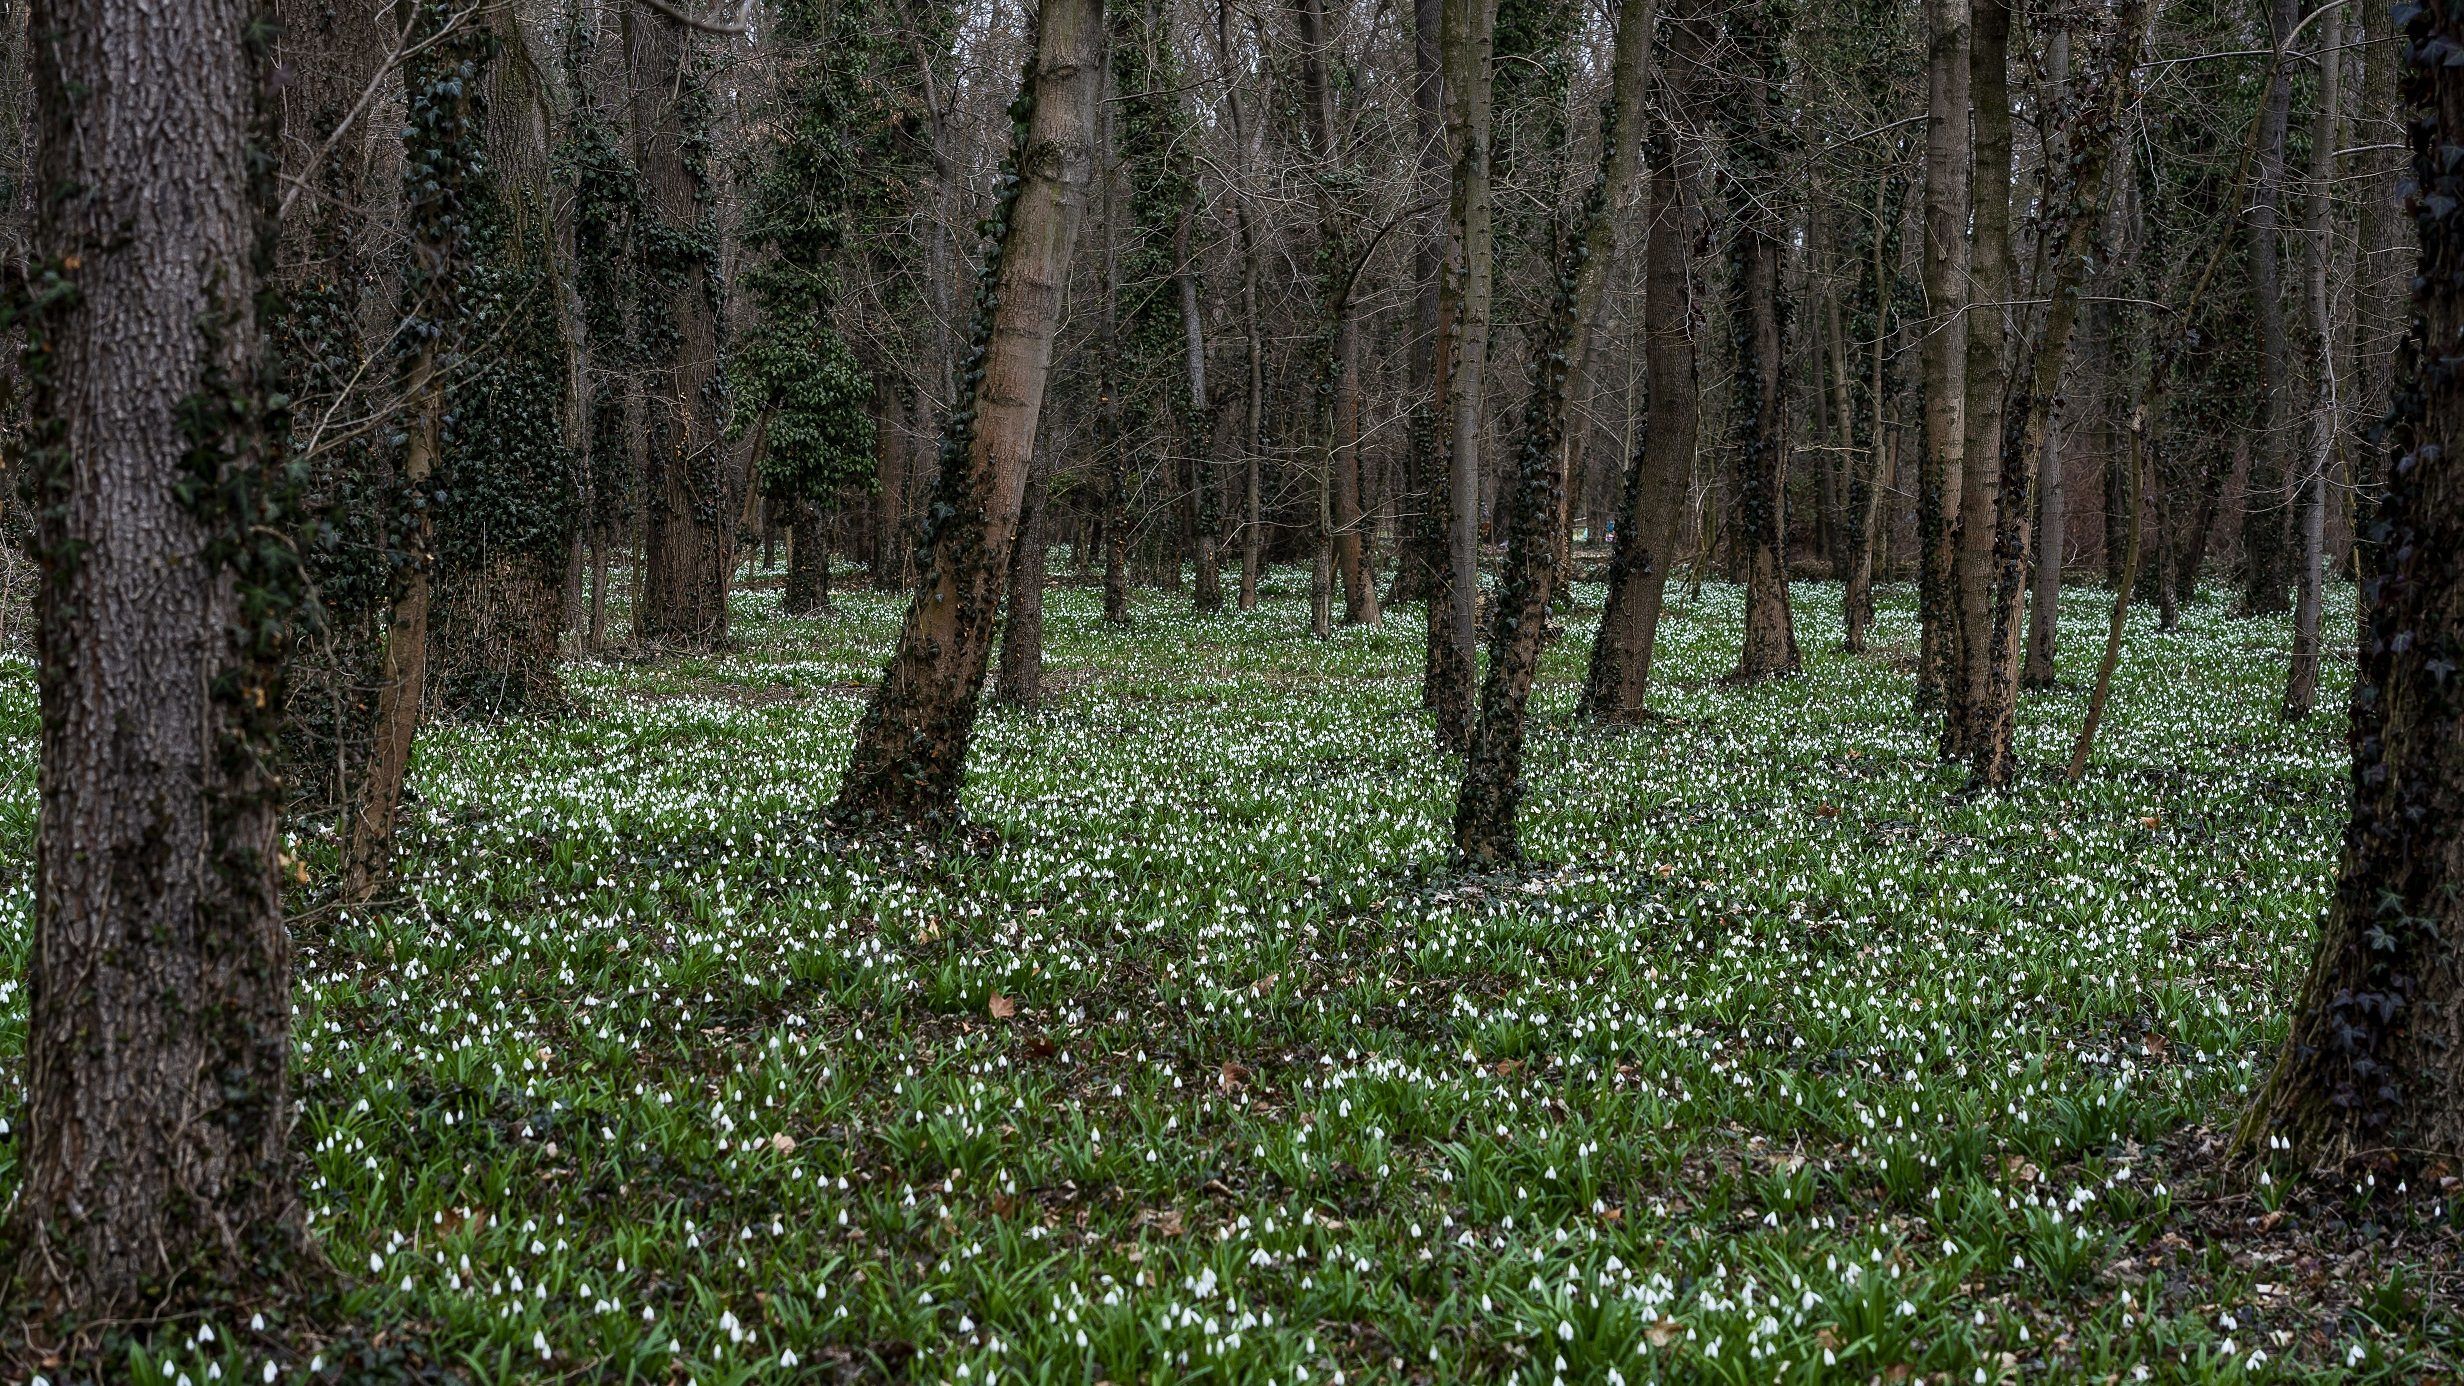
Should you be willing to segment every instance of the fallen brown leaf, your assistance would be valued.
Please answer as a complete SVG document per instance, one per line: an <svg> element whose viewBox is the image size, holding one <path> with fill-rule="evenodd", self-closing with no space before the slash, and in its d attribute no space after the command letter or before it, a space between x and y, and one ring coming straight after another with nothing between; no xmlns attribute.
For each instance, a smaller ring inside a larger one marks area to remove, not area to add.
<svg viewBox="0 0 2464 1386"><path fill-rule="evenodd" d="M1014 1017L1017 1012L1016 1002L995 990L990 996L987 1007L988 1013L992 1018L1004 1020Z"/></svg>

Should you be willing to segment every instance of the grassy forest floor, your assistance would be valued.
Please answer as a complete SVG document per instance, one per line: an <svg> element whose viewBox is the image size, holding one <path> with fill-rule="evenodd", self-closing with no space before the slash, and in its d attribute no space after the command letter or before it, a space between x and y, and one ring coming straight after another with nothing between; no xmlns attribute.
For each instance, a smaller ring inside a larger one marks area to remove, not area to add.
<svg viewBox="0 0 2464 1386"><path fill-rule="evenodd" d="M1046 710L986 715L966 801L979 831L960 845L842 839L819 820L900 603L858 592L817 620L780 618L774 590L739 596L740 650L724 658L576 665L571 719L439 727L421 743L405 897L363 917L311 908L298 926L297 1141L315 1232L344 1281L341 1317L188 1324L123 1351L129 1380L786 1381L849 1377L1076 1382L2453 1380L2464 1357L2464 1190L2321 1183L2226 1163L2228 1129L2276 1046L2322 901L2344 806L2341 688L2301 727L2276 719L2287 627L2193 604L2176 635L2136 624L2096 769L2076 788L2050 781L2078 718L2108 608L2098 591L2068 592L2062 686L2022 710L2026 783L2006 799L1965 800L1910 707L1911 595L1888 589L1873 655L1837 654L1838 589L1798 587L1804 678L1731 689L1741 599L1726 586L1674 601L1662 638L1655 724L1613 735L1569 723L1599 589L1547 655L1524 830L1533 870L1466 880L1446 868L1452 779L1417 706L1417 614L1312 643L1300 575L1279 572L1260 612L1198 621L1151 592L1128 633L1103 628L1091 590L1051 594ZM4 667L6 899L0 922L0 1121L19 1118L33 806L32 671ZM297 851L322 880L334 847L307 829ZM0 1134L0 1199L13 1188L13 1140Z"/></svg>

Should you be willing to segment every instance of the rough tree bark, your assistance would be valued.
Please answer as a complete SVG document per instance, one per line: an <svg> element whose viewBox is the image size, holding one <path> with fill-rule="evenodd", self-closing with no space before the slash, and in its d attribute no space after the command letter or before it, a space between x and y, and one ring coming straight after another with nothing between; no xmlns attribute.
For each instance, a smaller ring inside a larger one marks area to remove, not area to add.
<svg viewBox="0 0 2464 1386"><path fill-rule="evenodd" d="M1657 121L1650 170L1644 276L1644 347L1651 400L1642 448L1626 470L1601 620L1591 652L1578 714L1587 720L1628 725L1644 718L1658 620L1678 536L1679 514L1694 465L1701 417L1689 266L1699 218L1700 154L1694 131L1694 101L1714 35L1698 0L1671 14L1666 52L1657 63L1665 115Z"/></svg>
<svg viewBox="0 0 2464 1386"><path fill-rule="evenodd" d="M727 591L734 566L735 473L724 440L716 285L717 261L702 202L710 177L699 165L689 125L699 124L705 77L697 68L691 29L670 15L639 5L626 5L623 20L633 151L649 216L663 227L657 272L666 360L654 366L646 401L648 418L644 475L645 551L637 629L643 642L691 650L716 649L728 639Z"/></svg>
<svg viewBox="0 0 2464 1386"><path fill-rule="evenodd" d="M828 529L822 510L810 497L798 496L789 501L790 512L788 569L782 597L782 610L789 615L799 616L830 610Z"/></svg>
<svg viewBox="0 0 2464 1386"><path fill-rule="evenodd" d="M1470 743L1453 826L1456 854L1466 862L1491 867L1520 859L1516 817L1523 788L1520 772L1530 693L1540 654L1557 569L1563 441L1575 385L1590 347L1592 326L1616 250L1615 219L1635 182L1656 0L1621 0L1616 21L1609 98L1603 110L1600 163L1578 222L1561 232L1555 301L1534 351L1533 376L1511 499L1509 551L1501 580L1479 712Z"/></svg>
<svg viewBox="0 0 2464 1386"><path fill-rule="evenodd" d="M2464 334L2464 178L2446 153L2464 132L2464 70L2440 61L2464 43L2464 7L2438 0L2412 12L2403 91L2409 110L2420 246L2413 331L2398 361L2392 468L2365 538L2371 549L2352 708L2353 802L2337 881L2285 1048L2240 1131L2244 1147L2285 1142L2305 1162L2337 1162L2372 1157L2399 1163L2464 1157L2464 684L2453 672L2464 659L2464 381L2429 344L2453 344Z"/></svg>
<svg viewBox="0 0 2464 1386"><path fill-rule="evenodd" d="M1099 80L1102 0L1043 0L1013 156L1016 173L994 215L998 229L978 289L976 340L964 379L975 383L944 444L942 471L923 546L924 570L889 664L861 722L833 812L845 819L920 824L953 817L1029 468L1071 253L1088 192Z"/></svg>
<svg viewBox="0 0 2464 1386"><path fill-rule="evenodd" d="M1970 28L1967 0L1927 0L1927 113L1922 278L1928 308L1920 348L1923 401L1923 450L1919 465L1919 572L1920 650L1916 697L1920 709L1947 705L1956 647L1955 547L1964 468L1970 201Z"/></svg>
<svg viewBox="0 0 2464 1386"><path fill-rule="evenodd" d="M277 748L288 625L303 591L295 563L257 535L292 523L280 505L282 418L268 412L256 291L273 263L274 178L254 157L273 143L270 50L256 37L267 16L247 0L39 0L32 6L37 270L25 355L37 532L41 774L18 1184L10 1219L17 1291L60 1324L176 1314L221 1291L260 1289L302 1242L288 1158L289 941L280 906Z"/></svg>
<svg viewBox="0 0 2464 1386"><path fill-rule="evenodd" d="M1970 90L1973 105L1970 188L1972 219L1964 386L1962 468L1953 595L1957 618L1952 639L1942 751L1946 758L1966 758L1973 752L1975 712L1986 703L1993 604L1995 518L1999 501L2004 396L2009 380L2007 303L2013 279L2010 226L2012 138L2008 80L2008 42L2012 16L2008 0L1971 0Z"/></svg>

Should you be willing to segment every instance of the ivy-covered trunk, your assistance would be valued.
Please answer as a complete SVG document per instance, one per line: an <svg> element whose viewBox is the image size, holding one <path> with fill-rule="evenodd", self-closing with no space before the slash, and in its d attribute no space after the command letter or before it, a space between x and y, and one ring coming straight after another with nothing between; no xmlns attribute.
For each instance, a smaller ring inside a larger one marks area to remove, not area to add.
<svg viewBox="0 0 2464 1386"><path fill-rule="evenodd" d="M633 153L642 184L644 227L636 232L645 299L637 330L651 359L643 480L645 513L642 598L635 617L642 641L691 651L723 646L728 636L727 591L734 564L737 473L723 433L718 264L703 136L709 118L709 84L687 26L646 6L627 5L623 20Z"/></svg>
<svg viewBox="0 0 2464 1386"><path fill-rule="evenodd" d="M893 654L860 724L834 810L842 818L915 824L953 818L1036 435L1068 270L1091 170L1102 29L1102 0L1042 0L1034 54L1017 107L1011 170L992 218L994 232L979 279L971 360L963 376L971 388L944 441L942 468L922 547L925 567Z"/></svg>
<svg viewBox="0 0 2464 1386"><path fill-rule="evenodd" d="M2284 1051L2241 1130L2245 1148L2283 1140L2303 1161L2451 1162L2464 1157L2464 683L2455 673L2464 662L2464 380L2429 353L2464 336L2464 176L2447 153L2464 135L2464 71L2441 60L2464 44L2464 8L2439 0L2411 11L2402 87L2409 111L2420 242L2413 331L2398 359L2391 465L2382 498L2367 526L2368 559L2350 733L2353 803L2335 887Z"/></svg>
<svg viewBox="0 0 2464 1386"><path fill-rule="evenodd" d="M1615 218L1634 182L1651 53L1656 0L1622 0L1617 16L1609 97L1603 109L1599 165L1578 220L1560 233L1555 298L1535 349L1531 384L1509 506L1511 526L1477 721L1474 726L1453 824L1455 851L1464 862L1493 867L1520 859L1516 819L1523 788L1521 772L1530 694L1540 655L1557 571L1563 444L1575 386L1588 353L1594 319L1615 251Z"/></svg>
<svg viewBox="0 0 2464 1386"><path fill-rule="evenodd" d="M1783 86L1789 17L1778 3L1760 3L1731 10L1728 23L1746 64L1740 91L1734 95L1739 151L1736 191L1737 228L1731 254L1737 349L1735 488L1739 524L1736 539L1745 574L1746 612L1744 642L1735 678L1750 680L1795 673L1800 664L1788 591L1786 485L1789 468L1781 266L1783 233L1771 204L1783 195L1777 144L1785 136L1773 125L1768 96Z"/></svg>
<svg viewBox="0 0 2464 1386"><path fill-rule="evenodd" d="M401 356L401 392L405 413L398 473L398 508L383 526L385 553L395 567L379 651L372 744L363 776L354 792L343 862L342 897L354 903L369 900L391 872L394 834L416 734L426 708L433 568L436 562L436 472L443 436L452 345L461 339L470 209L481 159L472 110L485 48L478 35L433 4L425 4L411 30L424 51L405 71L403 215L411 259L405 284L404 321L395 344Z"/></svg>
<svg viewBox="0 0 2464 1386"><path fill-rule="evenodd" d="M440 512L431 702L444 708L496 715L555 711L567 703L558 665L566 616L567 567L582 516L581 476L571 444L571 343L565 314L571 258L560 244L551 209L551 143L541 62L515 7L491 9L485 21L495 50L472 114L487 154L483 181L467 195L470 254L466 340L487 344L469 357L447 394L452 420L441 436L439 487L452 501Z"/></svg>
<svg viewBox="0 0 2464 1386"><path fill-rule="evenodd" d="M1970 27L1967 0L1925 0L1927 39L1927 106L1921 278L1929 311L1919 346L1924 418L1918 494L1920 651L1916 683L1918 708L1947 707L1957 644L1956 539L1964 476L1970 183Z"/></svg>
<svg viewBox="0 0 2464 1386"><path fill-rule="evenodd" d="M265 376L259 290L273 263L274 177L259 156L275 139L264 12L246 0L39 0L32 13L37 188L24 374L30 387L27 468L38 521L39 811L16 1187L10 1218L17 1295L58 1327L173 1315L262 1288L303 1240L288 1154L289 937L280 909L277 748L289 635L305 590L292 548L262 541L293 526L281 412Z"/></svg>
<svg viewBox="0 0 2464 1386"><path fill-rule="evenodd" d="M1680 512L1693 469L1701 420L1689 264L1699 219L1700 152L1694 104L1713 33L1699 0L1679 0L1668 26L1667 52L1658 66L1665 114L1657 123L1650 169L1643 309L1645 365L1652 398L1641 449L1626 471L1616 522L1605 604L1589 661L1579 714L1590 721L1625 724L1642 721L1663 597L1678 538Z"/></svg>

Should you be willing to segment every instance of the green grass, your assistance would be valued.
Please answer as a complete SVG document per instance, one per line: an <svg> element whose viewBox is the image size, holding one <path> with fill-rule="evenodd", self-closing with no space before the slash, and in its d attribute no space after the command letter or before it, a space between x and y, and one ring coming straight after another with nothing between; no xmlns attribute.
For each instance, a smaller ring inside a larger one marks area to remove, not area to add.
<svg viewBox="0 0 2464 1386"><path fill-rule="evenodd" d="M2022 709L2023 784L2007 798L1965 799L1910 706L1911 598L1888 590L1872 656L1837 654L1837 589L1797 589L1804 678L1729 688L1742 605L1717 585L1669 612L1651 726L1608 735L1570 725L1597 589L1545 662L1523 839L1542 864L1511 877L1459 878L1446 865L1453 768L1428 748L1414 614L1312 643L1299 578L1278 572L1260 612L1201 620L1146 592L1133 630L1104 629L1091 591L1051 593L1046 711L986 713L972 751L968 843L847 840L820 819L899 604L860 592L820 619L782 619L770 591L738 597L740 651L721 659L575 666L573 719L433 728L419 749L406 896L370 913L309 912L299 928L298 1149L315 1232L348 1287L327 1322L182 1324L126 1351L129 1381L374 1380L438 1368L475 1381L780 1381L844 1375L958 1382L2414 1380L2458 1367L2456 1195L2249 1178L2217 1146L2276 1046L2323 898L2344 803L2341 711L2289 728L2275 718L2287 629L2194 604L2171 636L2136 623L2096 767L2076 788L2049 781L2076 725L2105 616L2101 593L2070 592L2061 686ZM19 659L0 682L0 1119L19 1119L33 810L31 668ZM307 824L297 846L324 894L334 843ZM14 1139L0 1137L0 1198L14 1188Z"/></svg>

